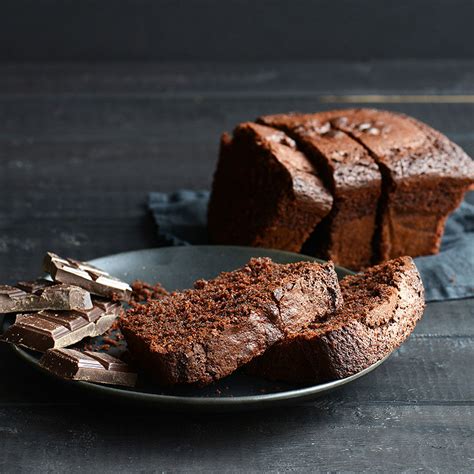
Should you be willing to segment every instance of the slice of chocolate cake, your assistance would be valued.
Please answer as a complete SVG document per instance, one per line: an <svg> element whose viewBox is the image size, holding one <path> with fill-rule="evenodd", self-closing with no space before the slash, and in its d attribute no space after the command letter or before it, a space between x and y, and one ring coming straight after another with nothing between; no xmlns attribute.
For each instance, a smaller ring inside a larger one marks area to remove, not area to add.
<svg viewBox="0 0 474 474"><path fill-rule="evenodd" d="M329 120L331 114L321 113L319 114L284 114L260 117L259 122L283 130L292 137L320 171L333 195L334 203L331 212L315 230L306 252L316 255L324 259L330 259L343 266L354 269L360 269L372 264L373 248L373 240L376 223L377 206L381 190L381 175L377 165L365 148L345 133L333 128Z"/></svg>
<svg viewBox="0 0 474 474"><path fill-rule="evenodd" d="M136 361L162 384L207 384L226 376L262 353L273 344L298 332L312 320L323 320L341 304L340 289L332 263L321 264L306 262L283 265L275 264L269 259L251 259L247 265L236 271L223 273L215 279L197 281L194 289L179 292L131 309L121 321L121 328L131 353Z"/></svg>
<svg viewBox="0 0 474 474"><path fill-rule="evenodd" d="M296 335L290 337L270 348L260 357L253 360L247 367L251 373L276 380L298 383L314 383L350 376L368 367L392 352L396 348L408 337L423 314L424 306L424 292L421 280L415 265L410 257L401 257L371 268L364 273L344 278L341 283L344 305L325 321L317 321Z"/></svg>
<svg viewBox="0 0 474 474"><path fill-rule="evenodd" d="M474 183L474 164L461 148L452 142L445 136L413 118L391 112L372 109L353 109L336 112L338 117L332 124L351 135L367 148L379 165L384 178L384 194L380 210L378 258L384 260L403 255L417 256L438 253L446 219L451 212L459 206L465 193Z"/></svg>
<svg viewBox="0 0 474 474"><path fill-rule="evenodd" d="M295 142L284 133L275 129L252 123L243 123L236 128L232 137L224 133L221 142L220 156L214 179L208 214L208 227L211 240L215 243L221 243L275 248L293 251L300 251L302 246L321 219L330 212L332 204L332 197L321 181L313 165L296 147Z"/></svg>

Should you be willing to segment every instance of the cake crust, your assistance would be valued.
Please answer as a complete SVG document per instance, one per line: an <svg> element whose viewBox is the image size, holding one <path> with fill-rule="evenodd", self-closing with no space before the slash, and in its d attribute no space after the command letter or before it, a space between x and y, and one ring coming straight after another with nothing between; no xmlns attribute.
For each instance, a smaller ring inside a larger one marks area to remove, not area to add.
<svg viewBox="0 0 474 474"><path fill-rule="evenodd" d="M313 324L299 334L288 338L272 347L260 357L251 362L247 368L251 373L276 380L294 383L314 383L348 377L368 367L392 352L396 348L410 335L423 313L424 307L424 292L421 279L411 257L401 257L371 268L364 273L347 277L340 282L344 302L343 306L325 321Z"/></svg>
<svg viewBox="0 0 474 474"><path fill-rule="evenodd" d="M307 239L316 226L331 210L333 198L322 182L314 166L296 146L295 142L284 133L275 129L249 122L241 124L234 130L233 137L225 133L221 140L220 158L214 178L212 192L208 212L208 228L211 240L215 243L227 243L280 249L299 252Z"/></svg>
<svg viewBox="0 0 474 474"><path fill-rule="evenodd" d="M380 205L379 226L378 259L382 261L402 255L419 256L438 253L447 216L460 205L466 191L471 188L474 182L474 165L471 159L460 147L449 140L446 136L417 120L402 114L372 109L350 109L338 111L332 119L333 125L352 136L367 148L379 165L384 178L384 195Z"/></svg>
<svg viewBox="0 0 474 474"><path fill-rule="evenodd" d="M223 136L219 165L215 176L209 210L209 228L211 237L217 243L252 245L290 250L318 256L356 270L403 255L420 256L439 252L446 219L460 204L466 191L474 187L474 163L464 151L442 134L416 119L397 113L372 109L345 109L310 114L292 113L263 116L257 119L257 124L247 123L237 127L233 137ZM316 203L316 197L321 191L320 183L311 187L309 176L319 176L332 196L332 208L328 214L327 197ZM298 158L284 161L289 149L297 152ZM308 163L300 168L293 163ZM317 206L311 208L311 200Z"/></svg>
<svg viewBox="0 0 474 474"><path fill-rule="evenodd" d="M382 180L378 165L363 146L347 134L334 127L330 120L333 116L333 111L313 114L283 114L259 117L258 122L283 130L291 136L319 169L333 195L334 203L331 212L315 230L308 246L309 253L313 253L324 259L331 259L343 266L354 269L360 269L368 266L372 263L374 234L376 226L377 205L380 196Z"/></svg>

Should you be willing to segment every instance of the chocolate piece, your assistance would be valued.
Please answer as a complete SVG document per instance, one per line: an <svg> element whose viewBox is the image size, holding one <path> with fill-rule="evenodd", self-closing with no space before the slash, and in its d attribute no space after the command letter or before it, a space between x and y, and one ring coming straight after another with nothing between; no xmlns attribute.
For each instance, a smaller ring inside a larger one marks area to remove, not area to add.
<svg viewBox="0 0 474 474"><path fill-rule="evenodd" d="M40 279L35 281L21 282L17 283L16 286L0 285L0 313L10 313L36 311L49 309L56 310L85 310L93 308L90 293L84 289L77 286L52 282L44 279Z"/></svg>
<svg viewBox="0 0 474 474"><path fill-rule="evenodd" d="M86 337L94 337L104 333L122 312L121 303L114 303L94 298L92 309L79 311L53 311L45 310L30 314L22 314L17 316L15 323L6 330L2 338L3 341L19 345L42 352L50 348L60 348L72 345Z"/></svg>
<svg viewBox="0 0 474 474"><path fill-rule="evenodd" d="M62 378L72 380L79 380L104 384L119 385L132 387L136 384L137 374L133 372L130 366L122 361L105 353L86 351L82 352L77 350L69 349L50 349L44 354L40 360L40 365L50 372Z"/></svg>
<svg viewBox="0 0 474 474"><path fill-rule="evenodd" d="M311 321L323 319L342 304L337 276L332 263L321 264L310 262L301 262L284 265L277 264L266 258L251 259L245 267L231 272L225 272L212 280L200 280L195 283L195 289L175 293L133 308L119 321L132 356L162 384L175 384L194 383L205 385L226 376L265 351L268 347L291 334L298 332Z"/></svg>
<svg viewBox="0 0 474 474"><path fill-rule="evenodd" d="M48 252L44 260L43 266L45 271L49 273L55 281L77 285L89 291L94 294L111 298L117 298L123 301L129 301L132 291L131 286L90 264L72 259L64 259L53 253Z"/></svg>
<svg viewBox="0 0 474 474"><path fill-rule="evenodd" d="M243 123L236 128L232 137L225 133L222 138L219 161L214 178L208 213L208 227L211 240L215 243L220 243L282 249L292 251L299 251L316 226L331 210L333 200L330 193L323 184L314 166L296 146L295 142L283 132L267 126L251 123Z"/></svg>

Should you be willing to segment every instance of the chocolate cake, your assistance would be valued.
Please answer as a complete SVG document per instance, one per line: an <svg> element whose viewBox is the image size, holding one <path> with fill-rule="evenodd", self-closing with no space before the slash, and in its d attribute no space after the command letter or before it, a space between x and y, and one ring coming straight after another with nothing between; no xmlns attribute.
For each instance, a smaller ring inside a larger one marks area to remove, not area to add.
<svg viewBox="0 0 474 474"><path fill-rule="evenodd" d="M247 265L236 271L223 273L214 280L197 280L194 289L178 292L130 309L121 321L121 328L132 356L143 367L162 384L207 384L228 375L268 349L273 344L298 332L311 321L322 320L341 305L340 289L332 263L320 264L309 262L302 262L284 265L273 263L269 258L251 259Z"/></svg>
<svg viewBox="0 0 474 474"><path fill-rule="evenodd" d="M284 141L297 151L299 157L312 165L311 176L318 174L333 197L332 209L321 221L322 213L312 220L310 202L322 187L314 187L312 192L305 194L304 207L296 197L289 200L283 196L292 188L275 165L275 156L270 160L267 155L268 143L262 147L260 138L249 130L259 130L255 124L246 123L237 128L233 138L224 135L209 207L209 233L214 243L251 245L303 251L353 269L362 269L372 264L402 255L419 256L438 252L447 217L461 202L466 191L472 188L474 181L474 163L462 150L440 133L412 118L399 114L371 109L350 109L308 114L284 114L259 117L258 122L266 127L266 136L284 132ZM302 243L311 232L311 237ZM300 225L301 231L294 230Z"/></svg>
<svg viewBox="0 0 474 474"><path fill-rule="evenodd" d="M366 147L377 162L384 177L384 195L381 203L378 257L382 261L402 255L416 256L438 253L446 219L451 212L459 206L465 193L474 183L474 167L471 159L462 149L440 133L412 118L401 114L371 109L351 109L337 112L338 118L333 121L334 125L349 134Z"/></svg>
<svg viewBox="0 0 474 474"><path fill-rule="evenodd" d="M319 169L333 195L334 203L331 212L315 230L309 248L310 252L324 259L331 259L345 267L358 269L371 265L373 253L372 243L376 224L377 205L381 189L381 175L377 165L365 148L345 133L333 128L329 120L331 115L326 113L304 115L298 114L286 114L261 117L259 121L273 127L283 130L296 140L299 146Z"/></svg>
<svg viewBox="0 0 474 474"><path fill-rule="evenodd" d="M400 257L371 268L364 273L344 278L340 283L344 302L343 306L327 319L322 321L317 321L300 332L273 346L260 357L253 360L247 368L251 373L276 380L298 383L320 382L350 376L368 367L390 353L408 337L421 317L424 309L424 293L422 283L415 265L410 257Z"/></svg>
<svg viewBox="0 0 474 474"><path fill-rule="evenodd" d="M330 211L333 201L329 192L322 183L314 166L296 146L294 141L283 132L265 126L252 123L243 123L236 128L233 135L224 134L221 141L220 157L215 175L208 215L208 227L211 239L216 243L227 243L299 251L316 226Z"/></svg>

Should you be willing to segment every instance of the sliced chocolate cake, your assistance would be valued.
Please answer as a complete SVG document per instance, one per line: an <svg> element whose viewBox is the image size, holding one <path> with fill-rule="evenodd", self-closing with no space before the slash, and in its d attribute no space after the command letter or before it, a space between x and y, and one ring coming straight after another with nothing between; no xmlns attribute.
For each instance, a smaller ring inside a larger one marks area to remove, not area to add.
<svg viewBox="0 0 474 474"><path fill-rule="evenodd" d="M377 205L381 190L381 175L377 165L366 149L348 135L332 127L327 112L318 114L285 114L261 117L259 121L267 125L283 130L292 137L320 171L333 195L334 201L332 211L320 225L315 229L308 249L310 253L325 259L330 259L345 267L356 269L367 267L372 263L373 251L373 241L376 224Z"/></svg>
<svg viewBox="0 0 474 474"><path fill-rule="evenodd" d="M264 126L251 123L243 123L236 128L233 135L224 134L221 141L220 157L215 175L208 215L208 227L211 240L215 243L225 243L283 249L291 251L300 251L302 246L321 219L329 213L333 202L331 195L322 183L312 163L297 149L294 141L283 132Z"/></svg>
<svg viewBox="0 0 474 474"><path fill-rule="evenodd" d="M251 373L276 380L298 383L320 382L350 376L368 367L390 353L408 337L423 314L424 306L424 292L421 280L415 265L410 257L401 257L371 268L364 273L344 278L341 282L344 305L326 320L317 321L296 335L292 336L273 346L260 357L255 359L247 367Z"/></svg>
<svg viewBox="0 0 474 474"><path fill-rule="evenodd" d="M446 219L450 213L460 205L465 192L474 184L474 165L470 157L466 155L462 149L440 133L412 118L400 114L372 109L352 109L337 112L338 117L332 124L351 135L367 148L379 165L384 177L384 195L381 204L378 259L385 260L402 255L416 256L438 253Z"/></svg>
<svg viewBox="0 0 474 474"><path fill-rule="evenodd" d="M211 238L215 243L261 246L292 250L315 255L353 269L362 269L372 264L402 255L418 256L438 253L447 217L461 202L465 193L474 186L474 163L460 148L443 135L415 119L399 114L371 109L348 109L309 114L281 114L260 117L257 121L267 128L248 123L238 126L233 138L224 135L218 168L215 175L209 210L209 229ZM298 165L289 166L288 149L292 149ZM328 213L329 198L326 192L318 197L327 188L333 197L332 210ZM325 186L313 179L316 175L320 176Z"/></svg>
<svg viewBox="0 0 474 474"><path fill-rule="evenodd" d="M121 321L121 327L131 353L138 363L162 384L207 384L228 375L260 354L277 342L298 332L312 320L322 320L341 305L340 289L332 263L322 264L305 262L283 265L276 264L269 259L252 259L246 266L236 271L224 273L212 280L197 280L194 289L179 292L131 309Z"/></svg>

